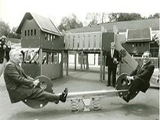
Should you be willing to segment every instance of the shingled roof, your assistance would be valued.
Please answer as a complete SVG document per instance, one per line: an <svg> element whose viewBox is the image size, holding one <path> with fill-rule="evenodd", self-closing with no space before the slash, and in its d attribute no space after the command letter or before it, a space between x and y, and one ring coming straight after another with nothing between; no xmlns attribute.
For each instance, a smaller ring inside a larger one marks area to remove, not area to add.
<svg viewBox="0 0 160 120"><path fill-rule="evenodd" d="M156 19L151 19L137 20L127 21L117 22L103 23L95 25L88 26L80 28L70 30L68 31L73 33L88 32L94 32L101 31L101 26L105 26L103 27L108 31L113 31L113 26L117 26L115 27L117 28L119 32L126 32L127 29L137 29L150 28L150 26L152 30L160 30L159 28L160 20L159 18L154 18Z"/></svg>
<svg viewBox="0 0 160 120"><path fill-rule="evenodd" d="M33 13L27 12L24 16L16 32L20 34L21 33L21 29L26 19L34 19L38 25L41 30L48 33L54 34L60 36L61 36L61 35L60 31L56 27L52 21L48 18L46 18L37 14Z"/></svg>
<svg viewBox="0 0 160 120"><path fill-rule="evenodd" d="M147 28L143 29L137 29L127 30L127 42L141 42L139 41L144 42L151 41L152 37L151 36L151 29L150 28Z"/></svg>

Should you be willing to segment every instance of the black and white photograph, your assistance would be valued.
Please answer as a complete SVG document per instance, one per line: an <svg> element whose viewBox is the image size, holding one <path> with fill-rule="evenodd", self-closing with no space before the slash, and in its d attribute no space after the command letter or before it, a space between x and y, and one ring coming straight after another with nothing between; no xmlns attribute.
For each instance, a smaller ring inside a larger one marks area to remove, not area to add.
<svg viewBox="0 0 160 120"><path fill-rule="evenodd" d="M145 0L67 0L0 0L0 120L160 120L159 101L160 57L160 2L156 0L149 1Z"/></svg>

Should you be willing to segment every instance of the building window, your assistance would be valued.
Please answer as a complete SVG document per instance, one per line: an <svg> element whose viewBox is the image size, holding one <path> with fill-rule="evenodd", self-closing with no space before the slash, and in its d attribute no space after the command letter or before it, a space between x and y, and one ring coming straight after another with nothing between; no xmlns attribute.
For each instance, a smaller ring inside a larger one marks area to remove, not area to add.
<svg viewBox="0 0 160 120"><path fill-rule="evenodd" d="M55 36L54 34L53 39L55 42Z"/></svg>
<svg viewBox="0 0 160 120"><path fill-rule="evenodd" d="M34 34L36 37L36 29L34 29Z"/></svg>
<svg viewBox="0 0 160 120"><path fill-rule="evenodd" d="M28 36L30 36L30 31L28 29Z"/></svg>
<svg viewBox="0 0 160 120"><path fill-rule="evenodd" d="M51 37L51 42L52 40L52 35L50 35Z"/></svg>
<svg viewBox="0 0 160 120"><path fill-rule="evenodd" d="M50 39L50 35L48 33L48 42Z"/></svg>
<svg viewBox="0 0 160 120"><path fill-rule="evenodd" d="M31 37L33 34L33 30L31 28Z"/></svg>
<svg viewBox="0 0 160 120"><path fill-rule="evenodd" d="M47 33L45 33L45 40L47 40Z"/></svg>
<svg viewBox="0 0 160 120"><path fill-rule="evenodd" d="M27 35L27 31L25 29L25 37Z"/></svg>

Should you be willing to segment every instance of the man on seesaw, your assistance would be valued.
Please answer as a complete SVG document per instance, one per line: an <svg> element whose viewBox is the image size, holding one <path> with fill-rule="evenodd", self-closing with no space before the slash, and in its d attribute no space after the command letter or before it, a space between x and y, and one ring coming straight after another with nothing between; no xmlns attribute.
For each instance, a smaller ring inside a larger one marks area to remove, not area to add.
<svg viewBox="0 0 160 120"><path fill-rule="evenodd" d="M150 85L150 80L152 75L154 71L154 66L151 62L150 57L151 57L151 53L149 51L145 51L142 56L142 61L137 67L130 75L131 76L127 76L126 80L127 79L131 84L129 88L129 93L125 96L122 98L127 102L129 102L132 98L132 97L137 91L141 91L145 93L146 92Z"/></svg>
<svg viewBox="0 0 160 120"><path fill-rule="evenodd" d="M56 95L53 93L47 92L38 87L36 87L40 82L38 79L34 80L34 79L30 77L25 74L23 69L21 68L20 63L22 62L23 58L22 54L20 50L18 50L14 49L10 51L9 56L10 54L10 59L5 68L4 73L4 78L11 102L11 103L15 103L26 99L36 100L41 101L54 102L57 104L60 102L58 101L65 102L68 94L68 90L66 87L65 89L61 95Z"/></svg>

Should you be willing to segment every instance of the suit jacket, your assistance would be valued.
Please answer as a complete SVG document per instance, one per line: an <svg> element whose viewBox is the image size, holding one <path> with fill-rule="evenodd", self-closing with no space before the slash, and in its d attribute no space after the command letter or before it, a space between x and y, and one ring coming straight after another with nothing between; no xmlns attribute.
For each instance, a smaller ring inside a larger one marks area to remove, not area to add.
<svg viewBox="0 0 160 120"><path fill-rule="evenodd" d="M26 98L32 94L34 90L33 87L33 79L28 76L24 73L24 71L20 66L15 63L11 61L9 61L6 66L4 72L4 78L6 85L6 87L8 91L11 102L12 103L14 103L22 100Z"/></svg>
<svg viewBox="0 0 160 120"><path fill-rule="evenodd" d="M154 66L151 62L150 60L149 62L142 67L142 63L138 65L136 69L133 71L131 71L133 72L129 75L134 77L134 79L138 79L142 81L143 84L140 86L140 90L143 92L147 92L145 91L149 88L150 84L150 80L152 75L154 71Z"/></svg>
<svg viewBox="0 0 160 120"><path fill-rule="evenodd" d="M107 52L106 61L106 66L111 67L117 67L117 64L114 63L113 60L115 57L119 63L120 58L119 57L119 50L118 52L115 48L114 52L113 57L112 59L111 54L111 50Z"/></svg>

